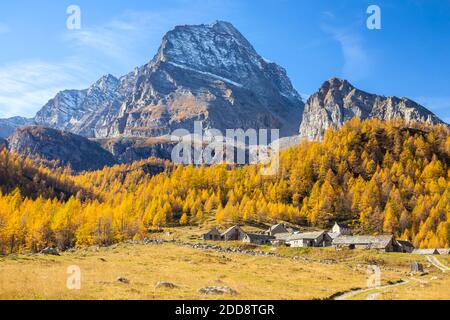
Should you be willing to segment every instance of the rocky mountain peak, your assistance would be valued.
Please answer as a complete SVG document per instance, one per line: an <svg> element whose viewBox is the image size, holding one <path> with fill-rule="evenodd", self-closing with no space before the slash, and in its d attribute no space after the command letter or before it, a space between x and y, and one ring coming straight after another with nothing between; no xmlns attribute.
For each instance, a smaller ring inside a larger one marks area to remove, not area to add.
<svg viewBox="0 0 450 320"><path fill-rule="evenodd" d="M333 77L328 80L324 82L320 89L319 89L321 93L325 95L330 94L328 93L334 94L338 92L341 95L346 95L348 94L356 88L352 85L346 80L335 77Z"/></svg>
<svg viewBox="0 0 450 320"><path fill-rule="evenodd" d="M306 104L302 122L300 128L300 135L305 138L314 140L323 138L324 133L327 128L339 128L347 121L355 117L362 119L374 118L378 118L382 120L392 120L398 118L404 119L408 122L416 121L421 122L426 122L432 124L442 123L442 121L426 108L407 98L389 97L371 94L358 89L347 81L334 77L325 82L316 93L309 98Z"/></svg>
<svg viewBox="0 0 450 320"><path fill-rule="evenodd" d="M217 21L211 24L177 26L165 35L158 53L153 61L153 65L164 62L181 69L187 70L215 78L237 87L249 88L266 84L270 81L284 96L299 100L299 96L288 78L285 70L274 63L268 62L259 55L250 43L231 23L223 21Z"/></svg>
<svg viewBox="0 0 450 320"><path fill-rule="evenodd" d="M212 24L190 25L177 26L166 34L163 39L158 55L159 59L166 62L177 63L184 66L193 67L199 70L206 71L211 68L222 68L230 70L237 65L248 62L248 58L253 59L255 63L259 63L259 56L251 45L239 31L229 22L218 21Z"/></svg>
<svg viewBox="0 0 450 320"><path fill-rule="evenodd" d="M109 74L102 76L98 81L89 88L92 89L97 89L102 92L110 92L115 91L118 87L120 83L120 80L110 74Z"/></svg>

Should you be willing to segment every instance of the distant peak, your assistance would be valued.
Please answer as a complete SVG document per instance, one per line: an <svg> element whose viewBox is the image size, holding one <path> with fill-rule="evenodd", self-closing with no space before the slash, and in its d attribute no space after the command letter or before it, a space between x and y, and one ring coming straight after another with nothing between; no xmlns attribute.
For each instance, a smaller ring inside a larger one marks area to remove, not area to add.
<svg viewBox="0 0 450 320"><path fill-rule="evenodd" d="M228 33L231 34L239 33L239 31L235 28L233 24L229 22L218 20L217 20L208 26L214 28L219 29Z"/></svg>
<svg viewBox="0 0 450 320"><path fill-rule="evenodd" d="M233 27L232 23L226 21L220 20L215 20L214 22L209 25L212 26L230 26L234 28L234 25Z"/></svg>
<svg viewBox="0 0 450 320"><path fill-rule="evenodd" d="M332 77L325 82L326 83L327 83L334 86L338 85L351 85L347 80L336 77Z"/></svg>
<svg viewBox="0 0 450 320"><path fill-rule="evenodd" d="M346 80L335 77L333 77L325 81L321 87L321 91L337 90L344 91L348 92L356 88Z"/></svg>
<svg viewBox="0 0 450 320"><path fill-rule="evenodd" d="M154 61L170 62L193 69L217 74L218 68L223 71L225 65L228 69L225 75L220 71L218 75L227 78L236 74L236 70L242 69L238 64L253 64L260 68L262 60L248 40L230 23L225 21L216 21L210 24L190 25L177 26L165 35Z"/></svg>
<svg viewBox="0 0 450 320"><path fill-rule="evenodd" d="M223 36L233 38L236 43L250 48L253 50L253 48L246 38L245 38L233 24L229 22L217 20L210 24L190 25L181 25L177 26L172 30L167 33L164 38L168 42L175 46L180 44L179 40L183 39L187 40L191 38L196 38L197 41L201 39L207 41L212 39L210 38L220 34ZM185 45L185 40L180 43Z"/></svg>
<svg viewBox="0 0 450 320"><path fill-rule="evenodd" d="M115 82L119 80L114 76L110 74L107 74L103 76L97 81L97 83L106 82L111 82L109 81Z"/></svg>
<svg viewBox="0 0 450 320"><path fill-rule="evenodd" d="M110 74L105 74L107 75L102 76L93 86L98 88L102 90L113 89L114 89L118 86L119 82L119 79Z"/></svg>

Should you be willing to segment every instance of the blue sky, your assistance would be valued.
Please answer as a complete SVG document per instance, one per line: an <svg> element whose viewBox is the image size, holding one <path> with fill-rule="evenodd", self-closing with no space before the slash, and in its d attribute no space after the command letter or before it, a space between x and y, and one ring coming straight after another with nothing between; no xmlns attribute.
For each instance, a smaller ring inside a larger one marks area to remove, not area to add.
<svg viewBox="0 0 450 320"><path fill-rule="evenodd" d="M450 123L450 0L371 0L302 0L136 0L130 1L98 0L94 1L76 0L17 0L0 3L0 117L20 115L31 116L61 89L83 89L108 72L120 76L149 61L155 54L163 34L177 25L209 23L215 20L225 20L233 23L250 41L262 56L285 67L297 90L305 95L315 92L325 80L333 76L345 78L361 89L374 93L409 97L425 105L443 119ZM381 8L382 30L370 30L366 27L367 9L373 3ZM81 30L66 29L67 7L74 4L81 8Z"/></svg>

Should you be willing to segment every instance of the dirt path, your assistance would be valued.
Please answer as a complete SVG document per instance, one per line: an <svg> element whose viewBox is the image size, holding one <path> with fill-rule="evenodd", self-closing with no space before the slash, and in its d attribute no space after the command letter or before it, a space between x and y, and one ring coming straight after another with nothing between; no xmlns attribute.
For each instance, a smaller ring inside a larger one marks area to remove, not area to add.
<svg viewBox="0 0 450 320"><path fill-rule="evenodd" d="M437 257L433 256L426 256L427 260L437 268L441 270L441 271L445 273L445 272L450 271L450 268L446 266L437 259Z"/></svg>
<svg viewBox="0 0 450 320"><path fill-rule="evenodd" d="M333 300L347 300L352 297L357 295L360 294L367 292L376 291L368 295L366 300L374 300L383 290L399 286L408 284L410 282L407 280L401 280L401 282L395 284L383 286L372 288L362 289L350 291L344 293L333 298Z"/></svg>

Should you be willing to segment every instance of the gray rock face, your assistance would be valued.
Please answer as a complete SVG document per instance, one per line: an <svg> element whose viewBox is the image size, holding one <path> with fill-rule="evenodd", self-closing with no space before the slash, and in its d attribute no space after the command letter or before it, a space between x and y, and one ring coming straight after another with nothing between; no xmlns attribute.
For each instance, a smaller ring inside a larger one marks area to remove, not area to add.
<svg viewBox="0 0 450 320"><path fill-rule="evenodd" d="M150 157L170 160L172 151L175 144L167 140L155 138L134 138L118 138L96 139L95 141L99 143L102 147L113 155L118 163L129 163L140 160L150 158Z"/></svg>
<svg viewBox="0 0 450 320"><path fill-rule="evenodd" d="M106 75L86 90L68 90L60 92L39 111L34 119L35 124L39 125L71 132L91 138L102 134L105 130L104 126L114 119L120 107L128 92L126 88L129 87L132 75L123 76L120 80L111 75Z"/></svg>
<svg viewBox="0 0 450 320"><path fill-rule="evenodd" d="M181 26L167 33L155 58L141 70L131 95L126 99L119 112L119 116L112 124L107 136L162 136L182 127L192 131L194 121L202 121L205 128L217 128L223 132L230 128L281 128L281 135L292 135L295 131L295 122L300 120L304 104L290 82L284 70L275 64L267 62L259 56L250 44L231 24L224 22L217 22L211 25Z"/></svg>
<svg viewBox="0 0 450 320"><path fill-rule="evenodd" d="M348 81L335 78L332 78L324 83L317 93L311 96L306 104L302 122L300 128L300 137L312 140L322 139L326 128L339 128L347 121L355 117L362 119L374 118L378 118L382 120L389 120L401 118L409 122L416 121L434 124L442 123L442 121L431 112L422 106L413 101L406 98L387 97L370 94L355 88Z"/></svg>
<svg viewBox="0 0 450 320"><path fill-rule="evenodd" d="M13 118L4 119L0 119L0 138L6 138L12 134L15 130L17 128L23 126L28 125L33 123L33 121L34 120L21 117L11 117Z"/></svg>
<svg viewBox="0 0 450 320"><path fill-rule="evenodd" d="M17 129L14 134L9 137L8 141L10 150L29 158L42 161L46 164L51 164L51 162L58 162L58 164L63 166L70 165L74 171L94 170L115 164L115 160L111 154L102 148L96 143L91 141L86 138L70 133L48 128L36 126L30 126Z"/></svg>
<svg viewBox="0 0 450 320"><path fill-rule="evenodd" d="M282 137L298 133L298 128L304 104L288 78L285 70L276 64L265 61L231 23L217 22L210 25L180 26L166 34L156 56L146 65L118 79L110 75L103 77L96 83L86 90L68 90L59 93L38 112L34 120L35 124L67 131L91 138L132 137L159 137L179 128L193 130L194 121L199 120L203 122L205 128L217 128L225 133L226 129L243 128L241 129L280 128Z"/></svg>

